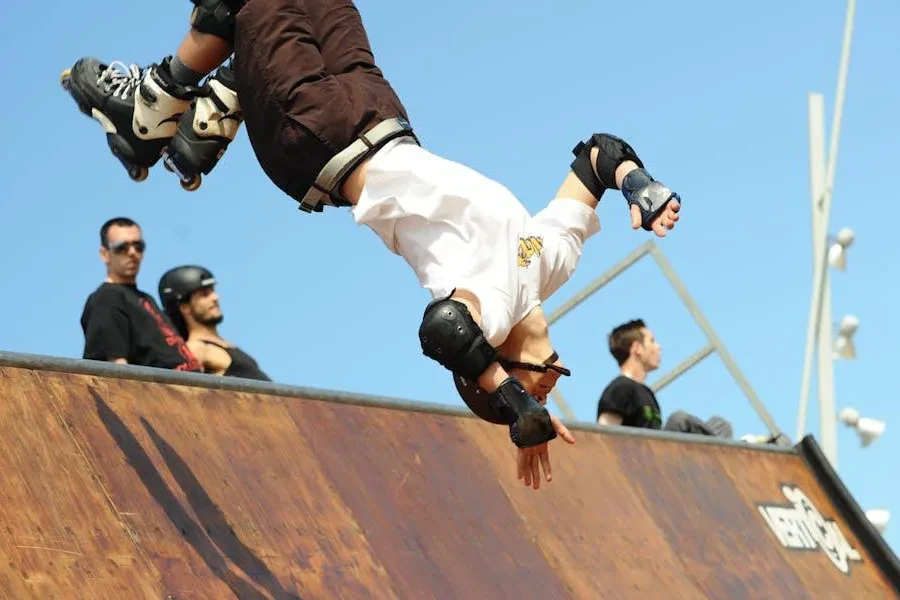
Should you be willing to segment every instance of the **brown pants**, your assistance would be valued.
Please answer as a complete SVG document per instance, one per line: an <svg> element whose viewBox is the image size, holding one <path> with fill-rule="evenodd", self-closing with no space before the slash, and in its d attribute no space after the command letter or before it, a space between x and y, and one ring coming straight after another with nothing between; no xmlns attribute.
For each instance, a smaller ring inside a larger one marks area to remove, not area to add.
<svg viewBox="0 0 900 600"><path fill-rule="evenodd" d="M359 13L351 0L250 0L237 15L234 62L239 97L250 142L262 169L279 188L299 202L327 162L361 135L382 121L397 117L408 119L402 103L376 64Z"/></svg>

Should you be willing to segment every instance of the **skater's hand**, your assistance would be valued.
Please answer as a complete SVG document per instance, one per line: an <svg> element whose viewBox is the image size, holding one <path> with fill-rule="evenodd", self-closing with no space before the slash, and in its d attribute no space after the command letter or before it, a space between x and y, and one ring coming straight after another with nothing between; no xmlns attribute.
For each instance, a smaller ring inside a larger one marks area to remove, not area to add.
<svg viewBox="0 0 900 600"><path fill-rule="evenodd" d="M668 231L672 230L679 219L680 203L676 200L672 200L667 205L651 223L652 231L659 237L665 237ZM631 221L632 229L636 230L641 228L642 222L641 210L638 206L634 204L630 206Z"/></svg>
<svg viewBox="0 0 900 600"><path fill-rule="evenodd" d="M640 227L653 232L659 237L665 237L678 221L681 204L681 199L679 195L663 183L656 180L643 168L634 168L625 175L621 185L621 190L629 207L632 228L636 230Z"/></svg>
<svg viewBox="0 0 900 600"><path fill-rule="evenodd" d="M549 456L549 442L540 445L527 448L518 448L517 463L518 479L524 479L525 486L531 486L535 489L539 489L541 481L540 473L542 468L547 482L552 481L552 471ZM555 416L551 415L551 422L558 436L570 444L574 444L575 440L568 428Z"/></svg>

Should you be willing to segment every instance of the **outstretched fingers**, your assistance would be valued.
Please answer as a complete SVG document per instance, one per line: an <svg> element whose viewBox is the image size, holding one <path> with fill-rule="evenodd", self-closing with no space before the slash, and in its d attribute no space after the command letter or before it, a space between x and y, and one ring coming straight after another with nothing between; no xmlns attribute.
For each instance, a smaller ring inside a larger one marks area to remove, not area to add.
<svg viewBox="0 0 900 600"><path fill-rule="evenodd" d="M642 217L640 209L637 205L630 205L631 221L631 225L633 230L637 230L641 228L642 222Z"/></svg>
<svg viewBox="0 0 900 600"><path fill-rule="evenodd" d="M534 489L539 489L541 481L540 470L541 466L538 458L547 454L547 445L543 445L536 448L543 448L541 450L531 456L531 469L532 481Z"/></svg>
<svg viewBox="0 0 900 600"><path fill-rule="evenodd" d="M546 453L546 443L540 446L525 448L520 448L517 450L518 454L518 476L523 482L526 487L534 487L534 489L539 489L541 480L540 473L541 465L538 456L542 447Z"/></svg>
<svg viewBox="0 0 900 600"><path fill-rule="evenodd" d="M672 200L666 206L657 216L653 221L651 225L652 231L659 237L665 237L668 232L673 230L680 218L680 203L676 200ZM641 227L641 211L637 205L630 206L630 212L632 229L636 230Z"/></svg>
<svg viewBox="0 0 900 600"><path fill-rule="evenodd" d="M518 478L523 480L524 486L539 489L541 481L540 470L547 454L547 443L529 448L517 448L518 457L517 464ZM547 456L545 464L549 464L549 459Z"/></svg>
<svg viewBox="0 0 900 600"><path fill-rule="evenodd" d="M518 479L524 479L525 484L526 486L530 485L530 469L526 469L527 458L521 447L517 451L517 475Z"/></svg>
<svg viewBox="0 0 900 600"><path fill-rule="evenodd" d="M544 478L547 482L551 482L553 477L551 463L549 455L549 442L534 447L517 449L517 478L523 480L525 487L532 487L537 490L541 485L541 471L543 471ZM551 415L551 422L558 436L569 444L575 444L576 440L569 429L562 423L558 417Z"/></svg>
<svg viewBox="0 0 900 600"><path fill-rule="evenodd" d="M557 416L551 415L550 418L554 429L560 438L570 444L575 444L576 442L575 438L570 431Z"/></svg>
<svg viewBox="0 0 900 600"><path fill-rule="evenodd" d="M545 447L543 451L539 455L540 463L544 473L547 482L552 481L552 471L550 462L549 457L549 449Z"/></svg>

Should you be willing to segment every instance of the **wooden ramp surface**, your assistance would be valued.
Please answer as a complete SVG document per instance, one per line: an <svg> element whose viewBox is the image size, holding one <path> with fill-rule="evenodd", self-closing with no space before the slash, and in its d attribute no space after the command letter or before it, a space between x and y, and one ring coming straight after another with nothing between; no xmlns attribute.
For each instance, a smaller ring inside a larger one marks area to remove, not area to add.
<svg viewBox="0 0 900 600"><path fill-rule="evenodd" d="M827 492L799 449L759 449L738 444L693 443L680 436L638 436L579 429L577 446L552 445L554 482L537 491L525 488L515 477L514 451L503 430L452 410L434 411L308 399L268 384L242 383L244 391L209 388L211 377L172 374L57 360L32 362L0 352L0 474L0 598L178 599L419 598L893 598L891 563L885 569Z"/></svg>

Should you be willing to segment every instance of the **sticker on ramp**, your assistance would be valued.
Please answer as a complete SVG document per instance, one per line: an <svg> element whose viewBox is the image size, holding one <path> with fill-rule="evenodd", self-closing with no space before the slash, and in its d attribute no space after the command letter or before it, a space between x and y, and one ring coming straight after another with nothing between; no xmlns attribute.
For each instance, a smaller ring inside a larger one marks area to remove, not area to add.
<svg viewBox="0 0 900 600"><path fill-rule="evenodd" d="M785 504L757 504L758 509L783 547L792 550L824 552L837 569L845 574L849 573L851 562L863 562L860 553L849 544L835 521L824 517L800 488L793 485L782 485L781 490L789 502Z"/></svg>

